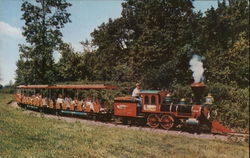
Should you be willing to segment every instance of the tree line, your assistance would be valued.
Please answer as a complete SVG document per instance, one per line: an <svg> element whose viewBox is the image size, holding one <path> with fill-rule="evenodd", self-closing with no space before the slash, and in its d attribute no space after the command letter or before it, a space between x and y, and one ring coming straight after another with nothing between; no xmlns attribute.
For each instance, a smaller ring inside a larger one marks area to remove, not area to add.
<svg viewBox="0 0 250 158"><path fill-rule="evenodd" d="M139 81L149 88L169 87L173 83L189 84L193 82L191 70L189 68L189 61L193 54L197 54L205 58L204 62L206 82L217 82L245 87L249 84L248 74L249 38L249 22L248 18L249 10L249 4L247 0L233 0L218 2L218 8L211 7L203 14L200 12L195 12L193 4L191 0L157 0L153 1L141 0L128 0L122 3L122 10L121 17L116 19L109 19L108 23L103 23L91 33L92 41L82 41L83 51L79 52L74 51L70 43L64 43L61 38L62 34L60 30L66 23L71 22L70 15L66 9L72 5L64 0L51 1L47 0L38 0L36 5L26 1L22 5L23 14L22 18L25 22L23 35L25 36L27 44L20 45L20 58L17 63L16 80L17 84L46 84L61 81L76 81L80 80L101 81L119 81L123 82L130 81L137 82ZM53 58L53 51L58 51L61 55L60 61L56 63Z"/></svg>

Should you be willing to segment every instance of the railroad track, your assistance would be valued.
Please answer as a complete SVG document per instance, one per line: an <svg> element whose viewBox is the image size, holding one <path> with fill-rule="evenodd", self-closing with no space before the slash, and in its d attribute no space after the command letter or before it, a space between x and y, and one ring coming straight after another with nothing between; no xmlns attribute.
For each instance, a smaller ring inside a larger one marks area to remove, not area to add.
<svg viewBox="0 0 250 158"><path fill-rule="evenodd" d="M159 133L164 134L168 134L178 136L184 136L193 138L204 139L220 140L227 141L232 141L236 142L245 141L248 137L249 139L249 133L236 133L238 132L224 134L220 134L202 133L198 133L182 130L166 130L158 128L151 128L147 126L123 125L122 122L114 122L116 121L110 122L104 122L98 121L77 117L71 116L57 115L45 113L42 113L38 111L35 111L27 109L23 109L23 112L28 113L32 113L36 115L38 117L52 118L54 119L63 120L67 122L73 123L77 122L85 124L89 124L101 126L105 126L117 128L122 128L142 131ZM20 108L15 101L14 101L7 103L11 106L16 108Z"/></svg>

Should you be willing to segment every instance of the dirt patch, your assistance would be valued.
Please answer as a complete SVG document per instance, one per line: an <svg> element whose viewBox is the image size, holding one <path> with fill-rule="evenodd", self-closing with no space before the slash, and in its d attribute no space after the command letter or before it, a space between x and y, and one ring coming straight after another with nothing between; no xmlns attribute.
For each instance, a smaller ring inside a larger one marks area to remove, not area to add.
<svg viewBox="0 0 250 158"><path fill-rule="evenodd" d="M12 107L15 108L19 109L22 108L18 106L17 102L16 102L12 100L7 103L7 104Z"/></svg>

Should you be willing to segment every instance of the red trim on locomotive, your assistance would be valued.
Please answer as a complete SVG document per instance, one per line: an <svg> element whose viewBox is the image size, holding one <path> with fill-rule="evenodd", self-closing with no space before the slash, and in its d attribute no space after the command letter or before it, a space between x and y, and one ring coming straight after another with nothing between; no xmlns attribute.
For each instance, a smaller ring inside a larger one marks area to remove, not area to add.
<svg viewBox="0 0 250 158"><path fill-rule="evenodd" d="M196 118L200 117L201 113L202 107L201 105L193 105L192 108L192 117L194 118Z"/></svg>
<svg viewBox="0 0 250 158"><path fill-rule="evenodd" d="M191 87L205 87L207 86L203 83L195 83L191 84Z"/></svg>

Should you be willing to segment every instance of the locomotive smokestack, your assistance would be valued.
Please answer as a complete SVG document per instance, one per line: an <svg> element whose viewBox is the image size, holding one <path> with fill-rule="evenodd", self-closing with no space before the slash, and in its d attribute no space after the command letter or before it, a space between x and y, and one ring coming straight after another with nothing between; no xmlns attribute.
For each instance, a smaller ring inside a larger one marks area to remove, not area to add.
<svg viewBox="0 0 250 158"><path fill-rule="evenodd" d="M202 83L193 83L192 85L191 83L191 88L194 94L194 103L197 104L202 104L202 100L205 90L206 85Z"/></svg>

